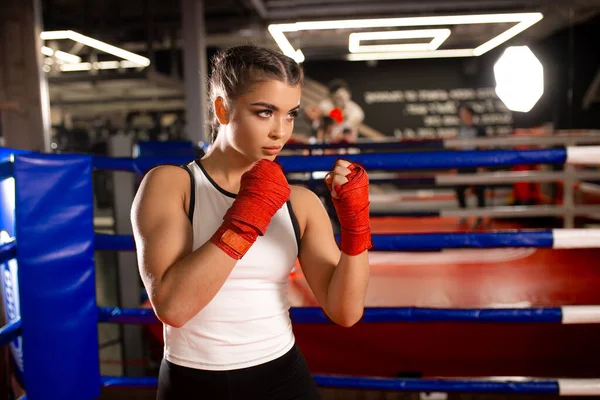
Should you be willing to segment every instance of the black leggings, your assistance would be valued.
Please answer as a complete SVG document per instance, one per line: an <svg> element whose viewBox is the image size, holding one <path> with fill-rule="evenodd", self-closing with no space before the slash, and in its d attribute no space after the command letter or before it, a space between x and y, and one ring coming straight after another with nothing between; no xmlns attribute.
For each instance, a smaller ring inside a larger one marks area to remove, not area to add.
<svg viewBox="0 0 600 400"><path fill-rule="evenodd" d="M157 400L239 400L316 400L320 398L313 378L299 349L295 346L284 355L272 361L259 365L247 368L224 371L199 370L176 365L163 359L159 372Z"/></svg>

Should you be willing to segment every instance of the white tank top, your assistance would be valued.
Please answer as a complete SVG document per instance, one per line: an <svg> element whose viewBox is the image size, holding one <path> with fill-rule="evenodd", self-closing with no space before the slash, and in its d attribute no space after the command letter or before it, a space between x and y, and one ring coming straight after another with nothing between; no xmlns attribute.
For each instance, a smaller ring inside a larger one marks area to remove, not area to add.
<svg viewBox="0 0 600 400"><path fill-rule="evenodd" d="M288 288L289 275L298 255L299 245L299 230L289 200L273 217L264 236L260 236L242 259L238 261L225 283L213 299L196 315L180 328L164 325L164 358L175 364L191 368L210 370L226 370L250 367L273 360L283 355L293 347L295 340L289 315ZM191 197L189 213L193 228L193 250L197 249L207 242L221 224L223 217L234 201L236 195L225 191L214 182L197 160L185 166L191 177Z"/></svg>

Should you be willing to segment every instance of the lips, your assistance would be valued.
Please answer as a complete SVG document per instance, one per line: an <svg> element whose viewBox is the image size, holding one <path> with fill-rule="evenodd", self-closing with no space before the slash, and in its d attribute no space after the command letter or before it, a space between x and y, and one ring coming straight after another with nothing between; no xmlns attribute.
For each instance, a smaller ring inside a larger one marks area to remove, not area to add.
<svg viewBox="0 0 600 400"><path fill-rule="evenodd" d="M266 147L263 147L263 152L271 156L275 156L281 151L282 147L283 146L270 146Z"/></svg>

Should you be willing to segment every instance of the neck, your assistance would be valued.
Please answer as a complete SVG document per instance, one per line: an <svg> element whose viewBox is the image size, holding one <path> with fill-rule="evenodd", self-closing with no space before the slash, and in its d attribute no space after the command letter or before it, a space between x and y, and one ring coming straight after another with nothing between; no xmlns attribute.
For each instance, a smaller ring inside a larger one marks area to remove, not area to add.
<svg viewBox="0 0 600 400"><path fill-rule="evenodd" d="M224 133L221 129L217 138L206 154L201 160L203 166L207 172L215 182L225 189L236 194L239 190L240 181L243 174L251 168L254 163L249 160L226 143L223 137Z"/></svg>

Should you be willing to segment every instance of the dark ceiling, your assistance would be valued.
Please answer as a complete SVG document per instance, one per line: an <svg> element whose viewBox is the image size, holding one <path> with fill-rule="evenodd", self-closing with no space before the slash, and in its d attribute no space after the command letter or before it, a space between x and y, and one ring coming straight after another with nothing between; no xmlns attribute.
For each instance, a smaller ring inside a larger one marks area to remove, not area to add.
<svg viewBox="0 0 600 400"><path fill-rule="evenodd" d="M375 0L204 0L208 47L223 47L250 41L257 44L276 45L266 30L267 24L307 20L357 19L383 17L405 17L410 16L528 12L536 11L544 13L544 19L518 36L519 40L527 41L538 40L566 27L590 19L600 13L600 0L421 0L415 1ZM42 0L45 30L57 30L70 29L142 54L151 39L156 51L173 43L178 47L181 42L181 3L177 1L143 0ZM335 58L337 46L343 52L347 45L346 37L316 33L304 33L301 39L307 58L311 51L311 42L317 42ZM451 38L457 44L489 37L490 31L474 24L456 29ZM314 54L322 58L324 53L322 49Z"/></svg>

